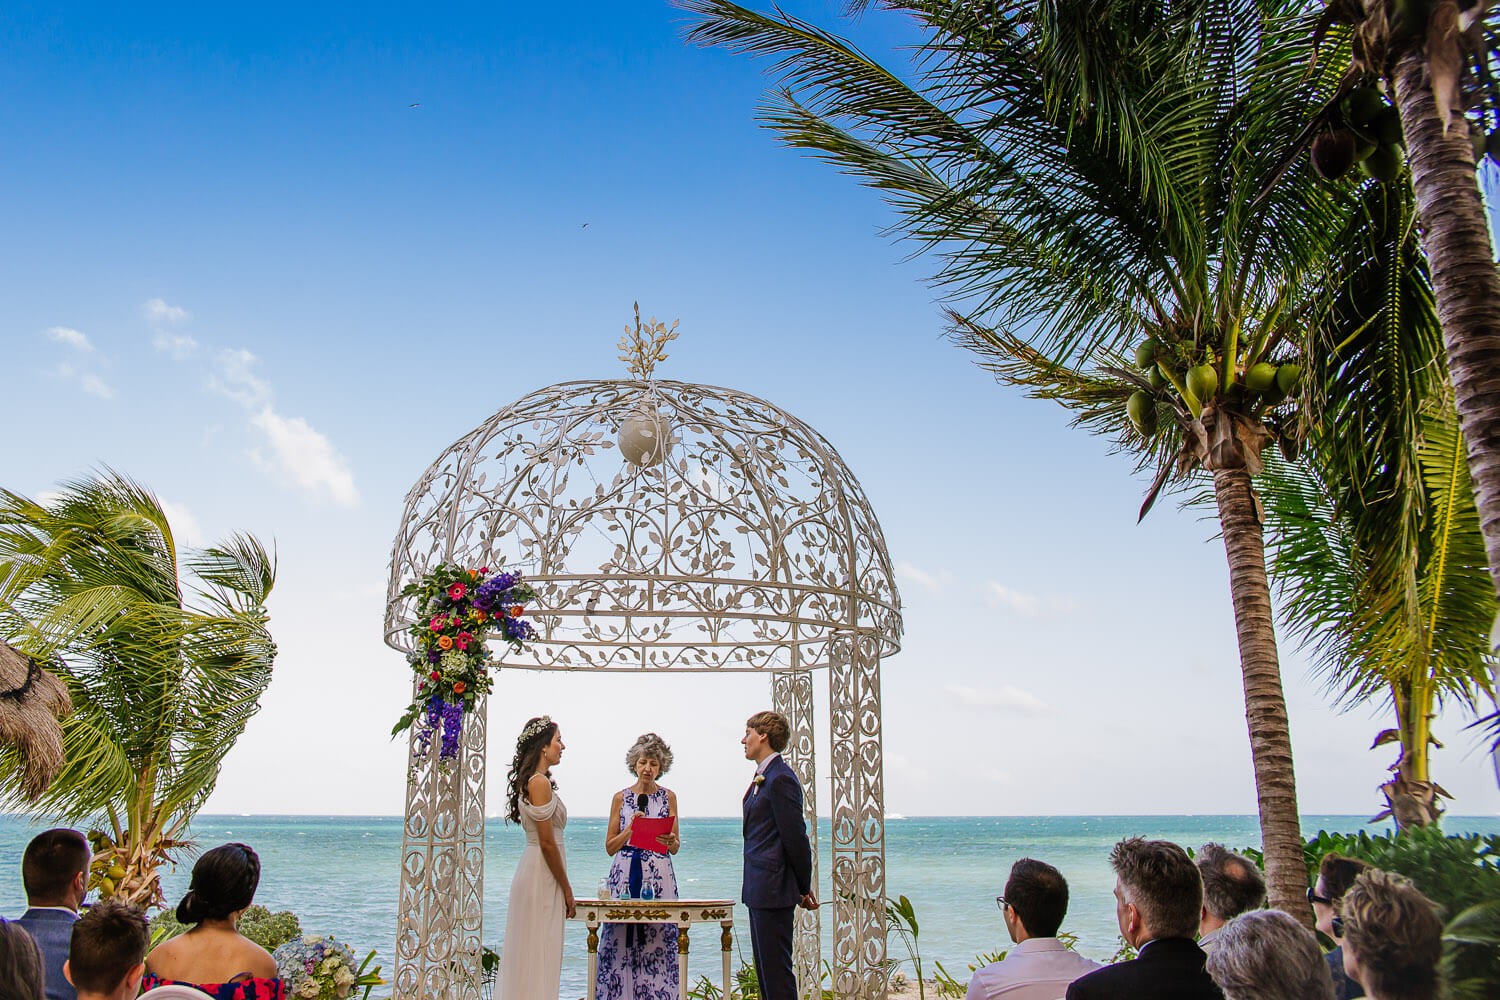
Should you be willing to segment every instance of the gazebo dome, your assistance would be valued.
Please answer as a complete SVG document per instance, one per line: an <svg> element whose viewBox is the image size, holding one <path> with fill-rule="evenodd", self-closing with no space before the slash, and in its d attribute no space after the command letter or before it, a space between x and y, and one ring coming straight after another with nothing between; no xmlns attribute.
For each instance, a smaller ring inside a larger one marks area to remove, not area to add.
<svg viewBox="0 0 1500 1000"><path fill-rule="evenodd" d="M393 551L385 628L387 644L407 652L414 607L400 590L439 563L521 569L539 597L528 613L539 639L522 654L506 653L505 667L601 670L809 670L846 656L850 638L873 641L880 657L897 651L901 629L900 604L882 534L864 493L831 444L801 420L764 400L735 390L663 380L570 381L539 390L506 407L446 449L411 489Z"/></svg>

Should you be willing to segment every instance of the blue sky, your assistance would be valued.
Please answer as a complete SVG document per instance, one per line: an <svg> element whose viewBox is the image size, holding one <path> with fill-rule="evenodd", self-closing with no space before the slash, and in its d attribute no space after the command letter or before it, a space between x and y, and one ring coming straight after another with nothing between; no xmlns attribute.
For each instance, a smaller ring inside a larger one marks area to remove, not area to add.
<svg viewBox="0 0 1500 1000"><path fill-rule="evenodd" d="M765 79L751 61L683 46L680 14L660 3L564 5L256 5L253 10L181 5L7 5L0 22L5 239L0 242L4 487L32 495L106 463L155 488L190 542L247 530L277 544L281 573L271 612L281 655L263 709L227 762L210 811L397 813L402 805L403 747L385 736L407 695L405 664L379 641L386 566L405 491L445 446L508 402L552 382L623 375L614 347L632 307L682 324L662 377L732 386L769 399L822 431L861 480L881 520L906 604L905 649L883 669L888 809L909 814L1254 812L1255 806L1223 552L1202 514L1163 506L1135 524L1143 483L1105 443L1067 428L1063 410L1001 389L945 339L924 262L881 235L891 218L876 197L829 168L780 148L752 119ZM619 757L641 728L660 730L678 749L672 783L688 813L732 814L744 783L737 743L745 716L770 700L765 678L691 676L653 679L503 672L492 708L492 802L498 802L512 736L529 714L560 717L570 750L558 775L575 814L599 814L626 779ZM1283 650L1303 811L1373 813L1389 753L1365 749L1384 722L1370 711L1334 712L1299 655ZM1452 712L1440 719L1436 773L1465 813L1500 813L1493 771ZM875 53L903 40L890 18L870 14L853 31ZM830 25L840 4L803 2L787 8Z"/></svg>

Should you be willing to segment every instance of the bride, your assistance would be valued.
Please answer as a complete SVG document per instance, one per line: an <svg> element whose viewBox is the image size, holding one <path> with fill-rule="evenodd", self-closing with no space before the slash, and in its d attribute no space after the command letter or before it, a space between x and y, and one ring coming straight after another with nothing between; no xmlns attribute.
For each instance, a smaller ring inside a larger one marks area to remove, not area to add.
<svg viewBox="0 0 1500 1000"><path fill-rule="evenodd" d="M564 919L575 915L576 905L566 871L561 835L567 819L566 808L557 794L549 769L558 764L565 746L556 723L546 716L529 719L519 736L509 780L507 821L521 823L527 842L511 885L498 986L499 1000L534 1000L559 996Z"/></svg>

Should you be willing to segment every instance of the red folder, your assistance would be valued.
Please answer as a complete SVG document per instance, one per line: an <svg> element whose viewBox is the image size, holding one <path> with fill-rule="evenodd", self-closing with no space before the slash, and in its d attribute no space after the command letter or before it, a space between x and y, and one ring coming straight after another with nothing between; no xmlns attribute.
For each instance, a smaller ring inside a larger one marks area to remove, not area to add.
<svg viewBox="0 0 1500 1000"><path fill-rule="evenodd" d="M673 817L646 817L637 815L632 826L629 846L659 853L666 853L667 849L656 837L670 834L673 823Z"/></svg>

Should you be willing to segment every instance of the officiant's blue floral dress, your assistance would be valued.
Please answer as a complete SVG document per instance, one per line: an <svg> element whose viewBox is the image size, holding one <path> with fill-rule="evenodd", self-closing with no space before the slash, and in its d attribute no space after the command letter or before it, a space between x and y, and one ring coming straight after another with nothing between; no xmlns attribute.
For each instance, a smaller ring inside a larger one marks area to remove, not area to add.
<svg viewBox="0 0 1500 1000"><path fill-rule="evenodd" d="M678 928L671 924L628 924L606 923L601 927L596 985L597 1000L675 1000L678 994ZM650 886L656 899L678 899L678 888L670 853L634 849L627 844L615 855L608 878L609 893L614 898L640 897L642 887ZM648 797L644 817L670 816L668 790L660 786ZM622 793L619 831L636 812L636 794L628 787ZM639 882L632 893L632 865L639 860Z"/></svg>

